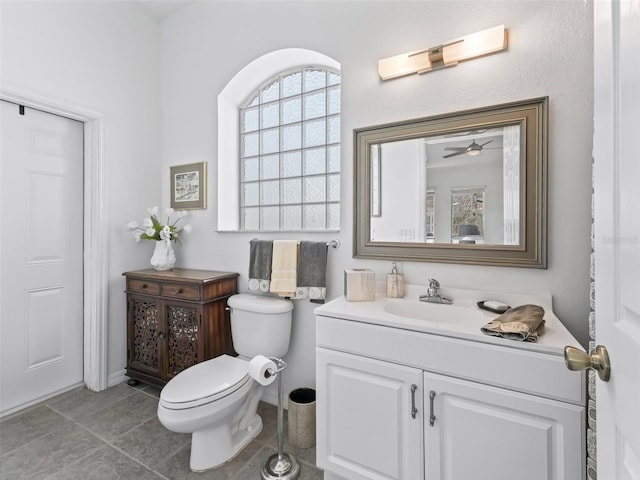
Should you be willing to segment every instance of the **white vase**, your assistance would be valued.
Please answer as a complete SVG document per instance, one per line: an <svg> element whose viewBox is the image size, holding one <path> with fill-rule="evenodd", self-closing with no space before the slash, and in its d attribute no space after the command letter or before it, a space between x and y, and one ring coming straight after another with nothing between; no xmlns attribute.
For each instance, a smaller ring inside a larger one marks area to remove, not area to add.
<svg viewBox="0 0 640 480"><path fill-rule="evenodd" d="M161 271L173 269L176 259L171 240L160 240L156 242L155 249L150 262L154 269Z"/></svg>

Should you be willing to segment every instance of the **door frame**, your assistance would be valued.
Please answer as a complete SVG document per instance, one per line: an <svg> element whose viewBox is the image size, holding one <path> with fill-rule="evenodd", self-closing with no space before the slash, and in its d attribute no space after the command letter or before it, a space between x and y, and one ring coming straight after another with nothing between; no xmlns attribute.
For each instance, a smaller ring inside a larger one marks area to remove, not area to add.
<svg viewBox="0 0 640 480"><path fill-rule="evenodd" d="M83 379L87 388L93 391L100 391L108 388L107 366L108 255L107 190L107 168L105 156L104 133L104 113L66 101L28 92L0 87L0 99L21 105L83 122L84 145L83 216L83 325L84 333L83 348L84 370Z"/></svg>

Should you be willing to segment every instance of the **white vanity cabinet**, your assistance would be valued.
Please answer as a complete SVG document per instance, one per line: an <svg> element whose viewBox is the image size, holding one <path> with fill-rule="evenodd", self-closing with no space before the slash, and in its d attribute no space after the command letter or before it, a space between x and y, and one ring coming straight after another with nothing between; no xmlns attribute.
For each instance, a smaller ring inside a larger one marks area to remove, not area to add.
<svg viewBox="0 0 640 480"><path fill-rule="evenodd" d="M475 337L423 323L405 322L399 317L386 315L375 310L375 305L385 300L356 305L337 299L316 310L317 465L325 471L325 480L489 480L585 480L585 376L565 369L561 346L547 343L558 341L578 345L573 338L553 329L565 329L560 323L550 322L546 341L528 345L481 335Z"/></svg>

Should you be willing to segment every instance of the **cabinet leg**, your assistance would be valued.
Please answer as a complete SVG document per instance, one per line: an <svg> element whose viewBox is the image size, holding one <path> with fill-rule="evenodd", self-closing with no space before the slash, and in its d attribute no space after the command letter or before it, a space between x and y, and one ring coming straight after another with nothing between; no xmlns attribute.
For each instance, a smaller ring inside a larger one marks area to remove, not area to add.
<svg viewBox="0 0 640 480"><path fill-rule="evenodd" d="M134 379L129 379L127 383L129 386L133 387L137 386L140 382L138 380Z"/></svg>

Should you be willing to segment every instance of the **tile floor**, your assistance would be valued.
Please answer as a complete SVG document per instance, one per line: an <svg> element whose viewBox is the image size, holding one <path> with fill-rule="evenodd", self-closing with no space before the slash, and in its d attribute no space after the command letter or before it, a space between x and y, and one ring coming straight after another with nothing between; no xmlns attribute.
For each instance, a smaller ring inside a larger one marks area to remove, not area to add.
<svg viewBox="0 0 640 480"><path fill-rule="evenodd" d="M264 425L262 433L234 459L221 467L204 473L194 473L189 470L190 435L173 433L165 429L157 420L156 411L159 392L157 388L142 384L132 388L124 383L98 393L83 389L76 389L4 418L0 422L0 480L40 479L45 480L109 480L113 479L164 480L260 480L262 467L269 456L277 452L277 408L261 401L259 409ZM300 464L300 480L323 480L323 472L315 466L315 448L299 449L290 447L286 441L286 410L284 451L293 454Z"/></svg>

